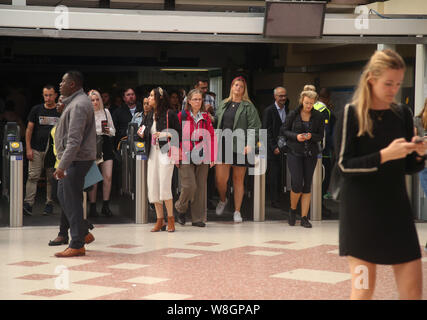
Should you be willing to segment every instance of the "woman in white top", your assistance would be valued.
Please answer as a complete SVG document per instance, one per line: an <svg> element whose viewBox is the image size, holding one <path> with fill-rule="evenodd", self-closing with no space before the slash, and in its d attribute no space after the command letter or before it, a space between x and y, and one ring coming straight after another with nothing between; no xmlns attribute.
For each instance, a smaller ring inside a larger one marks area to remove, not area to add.
<svg viewBox="0 0 427 320"><path fill-rule="evenodd" d="M142 138L145 143L146 151L149 156L147 164L147 177L148 199L150 203L154 203L156 211L157 220L152 232L165 231L167 226L164 221L163 202L167 208L168 221L167 228L168 232L175 232L175 222L173 208L173 199L171 187L173 172L177 154L173 150L178 150L179 146L179 138L181 129L177 114L169 109L169 98L167 92L160 87L152 90L148 99L149 105L153 108L144 119L138 131L138 135ZM169 151L171 151L171 157L169 157Z"/></svg>
<svg viewBox="0 0 427 320"><path fill-rule="evenodd" d="M113 146L111 138L115 135L115 127L110 113L108 109L104 108L101 96L99 92L95 90L91 90L89 93L89 98L91 99L94 109L97 139L102 139L102 158L96 160L101 162L100 167L103 178L103 204L101 213L108 217L112 216L112 213L109 207L109 203L111 191L113 162L114 157L113 150ZM97 184L95 184L89 194L90 208L89 217L97 217L96 206Z"/></svg>

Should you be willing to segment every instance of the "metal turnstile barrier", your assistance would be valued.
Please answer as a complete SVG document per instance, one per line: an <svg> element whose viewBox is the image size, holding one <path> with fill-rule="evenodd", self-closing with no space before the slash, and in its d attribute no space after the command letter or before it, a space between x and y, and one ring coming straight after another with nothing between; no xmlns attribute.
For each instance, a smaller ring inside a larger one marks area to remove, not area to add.
<svg viewBox="0 0 427 320"><path fill-rule="evenodd" d="M16 122L8 122L4 129L2 156L3 160L2 195L6 197L10 206L9 214L10 213L9 223L10 227L23 227L23 145L20 139L20 129Z"/></svg>
<svg viewBox="0 0 427 320"><path fill-rule="evenodd" d="M312 221L322 221L322 184L324 175L324 171L322 163L322 156L321 152L318 156L315 170L313 176L311 195L310 215Z"/></svg>
<svg viewBox="0 0 427 320"><path fill-rule="evenodd" d="M265 175L267 163L267 159L262 155L256 155L255 160L254 192L254 222L260 222L265 221Z"/></svg>
<svg viewBox="0 0 427 320"><path fill-rule="evenodd" d="M148 223L147 181L147 156L144 142L140 142L136 133L138 129L138 124L131 122L128 127L128 132L127 139L122 141L120 146L120 150L122 161L122 184L120 192L122 196L130 196L132 203L131 210L134 211L136 224Z"/></svg>
<svg viewBox="0 0 427 320"><path fill-rule="evenodd" d="M134 148L135 150L133 156L135 159L135 210L136 224L143 224L148 223L148 213L147 190L147 159L144 142L134 142Z"/></svg>

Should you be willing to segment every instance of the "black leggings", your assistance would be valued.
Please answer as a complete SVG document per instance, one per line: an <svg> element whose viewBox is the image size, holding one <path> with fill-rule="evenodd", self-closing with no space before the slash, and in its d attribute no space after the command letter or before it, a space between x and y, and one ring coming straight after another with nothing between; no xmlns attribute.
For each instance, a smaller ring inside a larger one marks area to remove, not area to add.
<svg viewBox="0 0 427 320"><path fill-rule="evenodd" d="M291 188L294 193L311 193L311 188L312 180L317 161L317 157L312 157L296 156L288 152L287 157L287 161L291 176Z"/></svg>

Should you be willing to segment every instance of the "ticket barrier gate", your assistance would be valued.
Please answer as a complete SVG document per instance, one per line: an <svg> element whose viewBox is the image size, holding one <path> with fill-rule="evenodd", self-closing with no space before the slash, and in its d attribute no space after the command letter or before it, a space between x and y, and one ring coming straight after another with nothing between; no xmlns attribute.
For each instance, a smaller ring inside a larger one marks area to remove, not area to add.
<svg viewBox="0 0 427 320"><path fill-rule="evenodd" d="M9 204L9 223L10 227L23 227L23 145L20 139L20 129L17 123L13 122L9 122L5 125L2 147L2 167L2 196L6 197Z"/></svg>
<svg viewBox="0 0 427 320"><path fill-rule="evenodd" d="M147 158L145 146L145 143L139 140L136 134L138 127L137 123L130 123L128 127L128 135L126 140L123 140L120 146L120 151L122 162L122 184L120 192L121 195L130 197L130 211L135 214L135 223L139 224L148 223L148 210L146 177L147 171Z"/></svg>

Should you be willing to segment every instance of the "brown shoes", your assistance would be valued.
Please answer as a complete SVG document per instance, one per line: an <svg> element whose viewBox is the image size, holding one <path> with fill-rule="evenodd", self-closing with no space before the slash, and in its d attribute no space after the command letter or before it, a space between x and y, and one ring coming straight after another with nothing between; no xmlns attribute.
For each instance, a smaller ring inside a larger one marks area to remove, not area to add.
<svg viewBox="0 0 427 320"><path fill-rule="evenodd" d="M162 218L157 218L157 219L156 223L154 227L151 231L152 232L159 232L161 229L161 231L165 231L166 229L166 224L164 223L164 219Z"/></svg>
<svg viewBox="0 0 427 320"><path fill-rule="evenodd" d="M174 232L175 230L175 220L174 216L168 216L168 220L167 231L170 232Z"/></svg>
<svg viewBox="0 0 427 320"><path fill-rule="evenodd" d="M84 256L85 254L85 248L83 247L79 249L68 248L62 252L55 253L55 256L58 257L62 257L64 258L69 257L80 256Z"/></svg>
<svg viewBox="0 0 427 320"><path fill-rule="evenodd" d="M155 225L151 232L165 231L166 229L166 225L164 221L164 218L157 218L156 224ZM171 217L168 216L168 220L167 229L168 232L174 232L175 230L175 219L173 216Z"/></svg>
<svg viewBox="0 0 427 320"><path fill-rule="evenodd" d="M89 232L85 237L85 244L89 244L93 242L95 239L93 235Z"/></svg>
<svg viewBox="0 0 427 320"><path fill-rule="evenodd" d="M62 252L55 253L55 256L58 257L65 257L84 256L85 254L85 247L83 247L79 249L68 248ZM85 237L85 244L87 244L92 243L95 239L93 235L89 232Z"/></svg>
<svg viewBox="0 0 427 320"><path fill-rule="evenodd" d="M48 245L51 246L56 246L66 244L68 244L69 240L70 239L61 236L57 236L54 240L50 240Z"/></svg>

